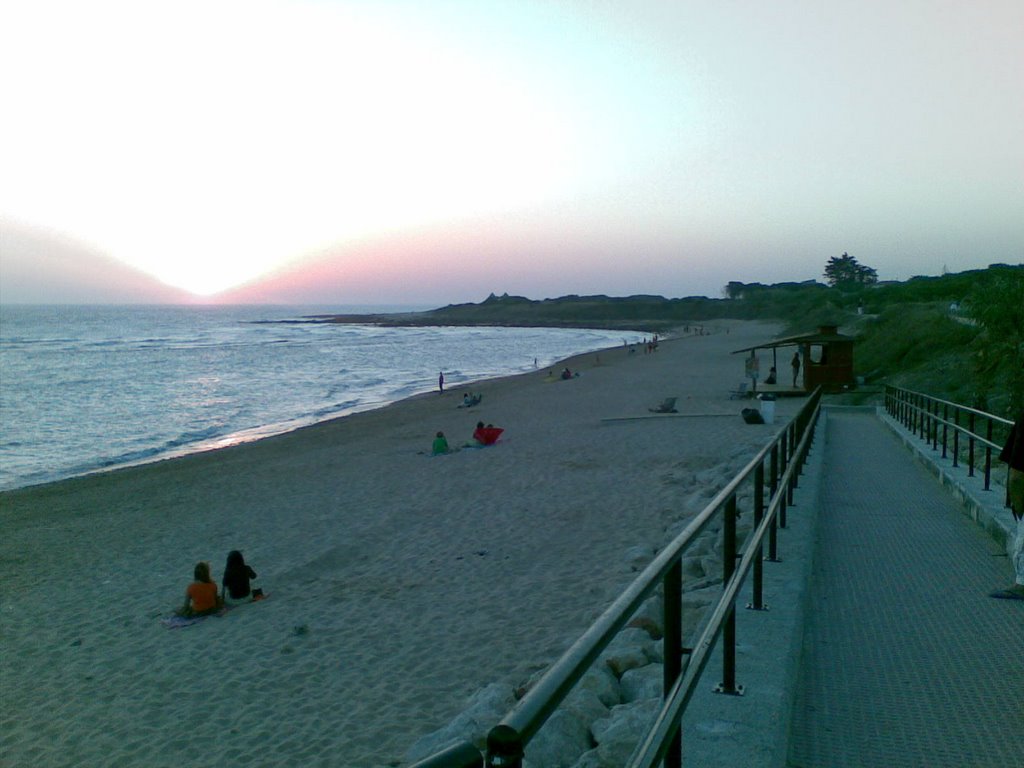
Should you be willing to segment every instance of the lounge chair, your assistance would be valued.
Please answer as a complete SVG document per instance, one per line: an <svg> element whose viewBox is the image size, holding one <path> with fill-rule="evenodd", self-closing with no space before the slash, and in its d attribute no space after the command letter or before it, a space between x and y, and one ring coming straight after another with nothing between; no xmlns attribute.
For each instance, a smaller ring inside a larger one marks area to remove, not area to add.
<svg viewBox="0 0 1024 768"><path fill-rule="evenodd" d="M677 398L675 397L669 397L664 399L661 404L654 408L649 408L648 410L653 413L677 413L675 406Z"/></svg>
<svg viewBox="0 0 1024 768"><path fill-rule="evenodd" d="M748 382L742 381L736 390L730 392L729 399L746 399L750 394L748 391Z"/></svg>

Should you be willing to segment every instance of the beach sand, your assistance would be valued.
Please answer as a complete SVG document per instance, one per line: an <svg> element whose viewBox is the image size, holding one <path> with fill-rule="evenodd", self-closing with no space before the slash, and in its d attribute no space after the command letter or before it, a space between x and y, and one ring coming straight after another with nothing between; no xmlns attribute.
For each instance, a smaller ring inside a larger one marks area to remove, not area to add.
<svg viewBox="0 0 1024 768"><path fill-rule="evenodd" d="M707 325L712 334L668 339L655 354L612 349L567 361L581 376L570 381L549 381L545 370L473 385L485 398L475 409L458 409L464 389L420 395L403 402L245 445L3 494L0 498L0 581L2 620L0 763L7 766L175 766L203 764L335 766L396 766L413 741L451 721L475 691L495 681L519 685L558 657L635 576L625 555L632 546L663 547L670 527L699 510L804 401L779 400L775 427L745 425L738 412L750 404L727 397L743 377L743 358L730 352L772 338L779 328L769 324L724 321ZM218 583L228 550L242 549L269 597L183 629L166 629L159 621L180 604L197 560L209 560ZM478 419L506 428L497 446L428 456L434 432L443 429L453 447L467 442ZM680 416L652 417L647 408L675 395Z"/></svg>

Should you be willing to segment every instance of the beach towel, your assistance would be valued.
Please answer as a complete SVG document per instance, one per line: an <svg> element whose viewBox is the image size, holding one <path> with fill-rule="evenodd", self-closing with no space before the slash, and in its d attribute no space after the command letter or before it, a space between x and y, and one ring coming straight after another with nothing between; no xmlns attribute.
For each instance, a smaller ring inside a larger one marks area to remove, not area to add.
<svg viewBox="0 0 1024 768"><path fill-rule="evenodd" d="M504 430L503 428L489 427L478 429L478 438L483 445L493 445L498 439Z"/></svg>
<svg viewBox="0 0 1024 768"><path fill-rule="evenodd" d="M230 609L226 606L215 613L187 617L176 615L169 617L164 617L160 619L160 623L166 628L170 629L181 628L193 625L215 616L219 617L225 615Z"/></svg>
<svg viewBox="0 0 1024 768"><path fill-rule="evenodd" d="M260 594L249 601L245 602L238 602L224 606L219 610L215 612L198 616L192 616L188 617L176 615L161 618L160 622L165 628L170 629L182 628L194 625L212 617L222 617L231 610L247 605L265 600L269 595L263 594L261 589Z"/></svg>

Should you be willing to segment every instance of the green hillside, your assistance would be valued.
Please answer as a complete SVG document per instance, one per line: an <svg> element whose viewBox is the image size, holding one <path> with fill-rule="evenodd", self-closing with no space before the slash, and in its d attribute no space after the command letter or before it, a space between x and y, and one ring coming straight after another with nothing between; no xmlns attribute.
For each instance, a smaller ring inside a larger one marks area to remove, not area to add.
<svg viewBox="0 0 1024 768"><path fill-rule="evenodd" d="M318 320L330 322L375 322L387 325L485 325L605 328L665 333L680 326L726 318L782 320L788 335L813 331L821 324L839 325L842 332L859 337L855 350L855 374L864 380L861 399L891 383L1010 416L1024 407L1024 265L992 265L986 269L885 283L848 283L830 286L815 281L773 284L730 282L723 290L724 298L691 297L677 298L643 295L620 297L574 295L536 301L520 296L489 296L484 302L453 305L425 312L400 315L330 316Z"/></svg>

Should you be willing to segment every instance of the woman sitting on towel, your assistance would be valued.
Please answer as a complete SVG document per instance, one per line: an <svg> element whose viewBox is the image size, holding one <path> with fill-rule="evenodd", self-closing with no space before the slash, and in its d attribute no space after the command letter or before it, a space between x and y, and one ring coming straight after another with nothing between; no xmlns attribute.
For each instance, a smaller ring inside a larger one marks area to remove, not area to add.
<svg viewBox="0 0 1024 768"><path fill-rule="evenodd" d="M223 588L222 593L222 599L225 603L238 602L248 599L251 593L254 600L262 596L262 590L252 590L250 580L257 578L257 574L250 566L245 563L242 553L237 550L232 550L228 555L222 581Z"/></svg>
<svg viewBox="0 0 1024 768"><path fill-rule="evenodd" d="M222 606L217 591L217 585L211 580L209 563L199 562L194 569L194 580L187 588L184 606L177 613L182 616L200 616L216 612Z"/></svg>

